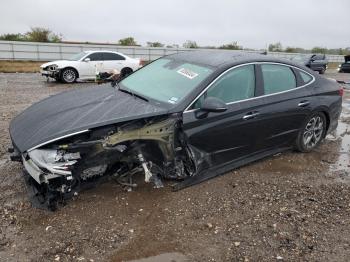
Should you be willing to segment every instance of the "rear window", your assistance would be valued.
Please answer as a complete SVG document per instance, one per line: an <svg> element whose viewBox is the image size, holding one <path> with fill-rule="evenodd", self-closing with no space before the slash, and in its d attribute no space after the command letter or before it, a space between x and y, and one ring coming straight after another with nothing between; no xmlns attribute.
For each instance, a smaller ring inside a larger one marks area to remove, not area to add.
<svg viewBox="0 0 350 262"><path fill-rule="evenodd" d="M290 67L282 65L270 64L262 64L261 66L263 77L263 79L265 94L272 94L285 91L290 90L296 87L296 79L294 74Z"/></svg>

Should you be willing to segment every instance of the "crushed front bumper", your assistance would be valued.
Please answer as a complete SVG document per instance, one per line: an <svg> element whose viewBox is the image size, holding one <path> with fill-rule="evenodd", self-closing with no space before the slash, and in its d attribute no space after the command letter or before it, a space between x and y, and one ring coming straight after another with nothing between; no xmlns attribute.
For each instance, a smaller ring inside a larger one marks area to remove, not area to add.
<svg viewBox="0 0 350 262"><path fill-rule="evenodd" d="M54 78L58 78L59 76L59 70L52 71L50 70L46 70L42 69L40 72L42 76Z"/></svg>

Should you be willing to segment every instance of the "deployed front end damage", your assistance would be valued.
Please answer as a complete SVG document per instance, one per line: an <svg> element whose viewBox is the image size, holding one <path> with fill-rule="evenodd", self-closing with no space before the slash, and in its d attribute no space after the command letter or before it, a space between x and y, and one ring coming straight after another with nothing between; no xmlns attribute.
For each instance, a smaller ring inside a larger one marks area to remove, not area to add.
<svg viewBox="0 0 350 262"><path fill-rule="evenodd" d="M25 177L31 193L31 200L35 206L48 208L52 210L56 209L58 205L78 193L81 189L94 185L102 179L112 178L125 187L130 188L136 186L132 176L143 171L145 182L153 182L155 187L162 187L162 179L174 179L181 180L195 173L195 165L189 149L186 145L181 128L180 118L176 115L164 117L156 117L149 119L134 120L118 125L105 127L93 130L44 145L38 148L31 149L21 155L21 160L25 168Z"/></svg>

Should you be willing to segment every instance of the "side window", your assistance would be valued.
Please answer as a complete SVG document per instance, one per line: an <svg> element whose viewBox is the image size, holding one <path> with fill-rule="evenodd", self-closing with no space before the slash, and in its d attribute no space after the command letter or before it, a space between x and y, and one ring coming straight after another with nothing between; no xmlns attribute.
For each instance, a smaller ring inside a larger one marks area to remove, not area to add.
<svg viewBox="0 0 350 262"><path fill-rule="evenodd" d="M125 60L125 57L122 56L118 54L106 52L102 54L104 55L103 56L104 60Z"/></svg>
<svg viewBox="0 0 350 262"><path fill-rule="evenodd" d="M90 57L90 61L103 61L102 53L93 53L88 56L89 59Z"/></svg>
<svg viewBox="0 0 350 262"><path fill-rule="evenodd" d="M249 98L254 97L255 87L255 76L254 65L246 65L234 69L228 72L221 77L198 99L193 108L200 108L201 104L205 97L216 97L222 100L226 103L233 102Z"/></svg>
<svg viewBox="0 0 350 262"><path fill-rule="evenodd" d="M271 94L289 90L295 88L296 86L296 78L294 74L291 69L287 66L272 64L262 64L261 66L263 78L264 87L265 95L267 94Z"/></svg>
<svg viewBox="0 0 350 262"><path fill-rule="evenodd" d="M300 71L298 70L299 73L304 83L305 84L309 83L312 79L312 77L308 74L302 71Z"/></svg>
<svg viewBox="0 0 350 262"><path fill-rule="evenodd" d="M325 55L321 54L318 54L312 57L314 60L324 60L325 59Z"/></svg>

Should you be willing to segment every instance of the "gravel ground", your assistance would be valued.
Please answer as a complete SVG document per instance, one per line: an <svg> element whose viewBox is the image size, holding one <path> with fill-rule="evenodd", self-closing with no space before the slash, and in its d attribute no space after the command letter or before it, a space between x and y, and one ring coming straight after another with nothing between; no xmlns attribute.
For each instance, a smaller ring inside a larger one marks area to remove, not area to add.
<svg viewBox="0 0 350 262"><path fill-rule="evenodd" d="M329 136L317 150L308 154L287 152L262 160L196 186L177 192L172 192L169 186L157 190L142 182L134 192L126 192L116 183L106 183L88 191L83 192L64 207L53 213L32 208L27 199L24 183L21 174L21 165L8 160L7 148L9 144L8 125L14 116L33 103L43 98L71 88L84 88L92 83L82 83L71 85L48 83L38 74L0 74L0 261L7 261L222 261L350 261L350 173L349 169L350 129L350 93L346 92L343 105L343 112L336 135ZM350 74L327 73L329 77L340 79L350 79Z"/></svg>

